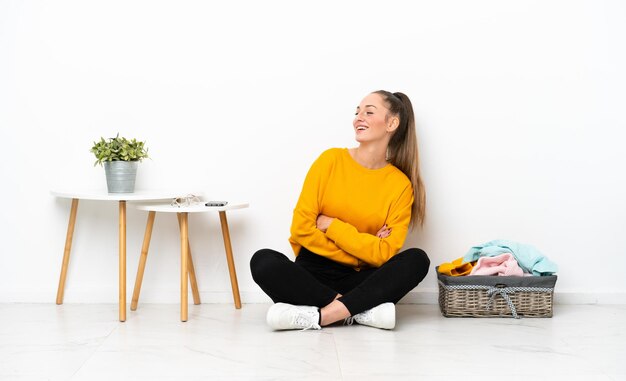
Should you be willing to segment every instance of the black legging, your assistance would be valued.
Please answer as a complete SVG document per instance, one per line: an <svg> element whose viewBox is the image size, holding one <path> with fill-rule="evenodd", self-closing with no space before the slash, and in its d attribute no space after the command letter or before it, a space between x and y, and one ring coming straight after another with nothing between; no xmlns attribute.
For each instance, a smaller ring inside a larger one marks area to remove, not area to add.
<svg viewBox="0 0 626 381"><path fill-rule="evenodd" d="M282 302L297 305L305 305L323 307L332 302L338 294L342 295L339 299L347 308L352 316L386 302L396 303L423 280L429 269L430 261L424 250L413 248L400 252L379 268L363 269L358 271L313 253L303 247L294 263L281 253L270 249L263 249L256 252L250 262L252 278L275 303Z"/></svg>

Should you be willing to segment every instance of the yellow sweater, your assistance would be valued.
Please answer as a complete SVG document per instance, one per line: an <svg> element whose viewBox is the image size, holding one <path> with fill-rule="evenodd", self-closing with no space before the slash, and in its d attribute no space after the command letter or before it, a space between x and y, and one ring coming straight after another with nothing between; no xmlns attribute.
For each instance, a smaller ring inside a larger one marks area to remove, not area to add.
<svg viewBox="0 0 626 381"><path fill-rule="evenodd" d="M289 240L296 256L303 246L312 252L356 269L371 267L379 267L385 263L401 249L407 234L410 220L413 195L412 185L406 175L393 165L389 164L383 168L374 170L363 167L353 159L347 149L335 148L326 151L314 162L307 175L299 199L295 208L291 228L291 236ZM321 214L335 218L325 233L316 228L316 219ZM388 238L379 238L375 235L385 223L393 230Z"/></svg>

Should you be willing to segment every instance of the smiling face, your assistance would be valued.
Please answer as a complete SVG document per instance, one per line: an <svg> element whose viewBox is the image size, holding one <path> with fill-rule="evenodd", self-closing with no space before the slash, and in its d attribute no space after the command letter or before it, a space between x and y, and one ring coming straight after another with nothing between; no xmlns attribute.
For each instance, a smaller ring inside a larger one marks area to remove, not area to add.
<svg viewBox="0 0 626 381"><path fill-rule="evenodd" d="M356 140L360 143L379 141L389 141L391 134L398 126L398 120L397 116L389 115L389 111L382 96L376 93L372 93L365 97L357 108L353 124L356 136Z"/></svg>

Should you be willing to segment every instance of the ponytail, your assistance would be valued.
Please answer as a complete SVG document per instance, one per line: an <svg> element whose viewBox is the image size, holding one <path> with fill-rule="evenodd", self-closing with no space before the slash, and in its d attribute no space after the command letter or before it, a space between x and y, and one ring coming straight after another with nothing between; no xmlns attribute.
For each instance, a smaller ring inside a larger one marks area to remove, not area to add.
<svg viewBox="0 0 626 381"><path fill-rule="evenodd" d="M400 123L389 141L388 150L388 160L408 177L412 185L414 194L414 201L412 206L411 221L411 226L414 227L416 222L423 226L425 215L426 196L419 168L419 158L414 115L412 104L408 96L400 92L392 93L382 90L373 92L381 95L389 107L390 113L387 117L394 116L398 116Z"/></svg>

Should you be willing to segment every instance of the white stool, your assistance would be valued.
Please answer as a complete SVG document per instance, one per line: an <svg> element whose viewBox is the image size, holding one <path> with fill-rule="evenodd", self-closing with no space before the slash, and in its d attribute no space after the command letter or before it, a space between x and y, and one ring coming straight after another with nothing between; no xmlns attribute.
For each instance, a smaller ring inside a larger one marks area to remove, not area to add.
<svg viewBox="0 0 626 381"><path fill-rule="evenodd" d="M126 203L134 201L145 201L156 202L178 196L185 193L169 191L151 190L138 190L132 193L109 193L104 190L73 190L67 191L55 190L50 192L56 197L72 199L68 227L66 236L65 247L57 293L56 304L59 305L63 303L66 278L69 265L70 255L79 200L116 201L119 205L119 309L119 321L124 322L126 319Z"/></svg>
<svg viewBox="0 0 626 381"><path fill-rule="evenodd" d="M168 204L137 205L137 209L144 210L149 212L137 275L131 305L131 311L136 310L152 232L156 212L177 213L180 228L181 250L181 321L188 321L188 275L195 304L200 304L200 301L188 237L188 213L213 212L219 212L220 220L226 255L230 276L235 308L240 309L241 303L228 225L225 211L249 207L249 203L229 203L225 206L207 207L203 202L199 205L183 206L179 207Z"/></svg>

